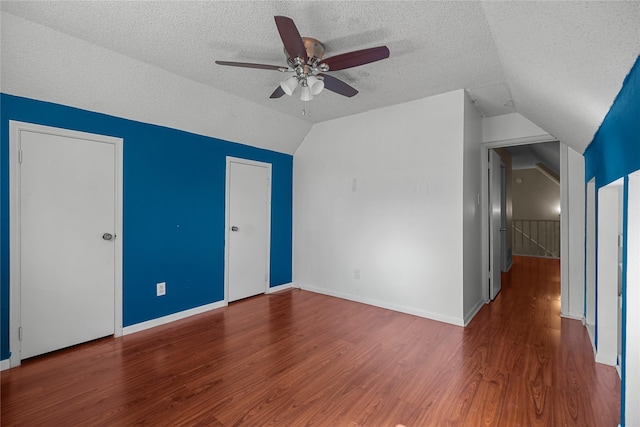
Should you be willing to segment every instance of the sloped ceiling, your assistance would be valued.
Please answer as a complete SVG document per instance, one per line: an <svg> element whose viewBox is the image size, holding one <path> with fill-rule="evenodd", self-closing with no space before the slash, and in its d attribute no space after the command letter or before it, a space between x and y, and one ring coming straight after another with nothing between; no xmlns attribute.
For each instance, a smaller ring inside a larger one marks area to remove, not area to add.
<svg viewBox="0 0 640 427"><path fill-rule="evenodd" d="M315 123L459 89L466 89L482 114L488 116L517 112L580 152L584 151L607 112L640 51L640 2L483 2L292 1L192 2L142 2L132 1L60 2L2 1L0 8L4 11L160 68L164 70L308 122ZM294 20L302 36L311 36L325 43L327 56L380 45L387 45L391 52L389 59L332 74L355 87L360 93L351 99L326 91L304 104L296 95L273 100L269 96L285 76L279 72L218 66L213 61L221 60L285 65L283 48L273 19L273 15L286 15Z"/></svg>
<svg viewBox="0 0 640 427"><path fill-rule="evenodd" d="M508 147L507 149L511 155L512 163L513 170L535 168L537 163L541 163L558 176L560 176L560 149L558 141L554 142L549 142Z"/></svg>

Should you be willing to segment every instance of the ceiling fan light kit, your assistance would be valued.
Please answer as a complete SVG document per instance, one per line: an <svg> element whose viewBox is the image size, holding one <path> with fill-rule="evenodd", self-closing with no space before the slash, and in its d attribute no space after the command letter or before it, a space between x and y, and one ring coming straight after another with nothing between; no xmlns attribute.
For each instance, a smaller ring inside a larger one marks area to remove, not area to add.
<svg viewBox="0 0 640 427"><path fill-rule="evenodd" d="M313 95L312 95L309 87L308 86L304 86L302 89L301 98L302 101L309 101L313 99Z"/></svg>
<svg viewBox="0 0 640 427"><path fill-rule="evenodd" d="M301 101L311 101L314 96L320 94L325 88L331 91L347 97L355 96L358 91L346 83L332 76L324 73L350 68L385 59L389 57L389 48L383 46L345 53L324 60L325 46L318 40L308 37L301 37L295 24L290 18L283 16L275 16L275 22L284 46L284 50L287 61L287 67L261 64L223 61L215 61L220 65L279 71L295 74L281 82L269 98L279 98L284 95L292 96L297 86L301 86Z"/></svg>
<svg viewBox="0 0 640 427"><path fill-rule="evenodd" d="M317 71L312 69L309 71L308 65L304 66L300 65L293 70L297 74L280 83L280 86L286 95L291 96L298 85L302 87L301 101L310 101L314 95L318 95L324 88L324 80L315 76L319 73Z"/></svg>
<svg viewBox="0 0 640 427"><path fill-rule="evenodd" d="M314 76L311 76L307 77L307 84L311 91L312 95L318 95L324 88L324 81L321 79Z"/></svg>
<svg viewBox="0 0 640 427"><path fill-rule="evenodd" d="M298 84L298 81L296 77L297 76L293 76L280 83L280 87L284 90L285 94L291 96Z"/></svg>

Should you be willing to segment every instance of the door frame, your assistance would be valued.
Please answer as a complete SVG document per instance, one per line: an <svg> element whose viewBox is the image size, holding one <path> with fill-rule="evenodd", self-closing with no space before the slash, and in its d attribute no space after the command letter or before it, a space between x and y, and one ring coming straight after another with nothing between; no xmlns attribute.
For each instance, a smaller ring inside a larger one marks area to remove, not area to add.
<svg viewBox="0 0 640 427"><path fill-rule="evenodd" d="M481 170L481 225L482 223L481 232L482 291L482 296L486 304L491 301L490 296L489 281L490 275L489 264L490 260L489 221L488 210L489 212L489 183L488 174L489 166L488 155L490 149L547 142L559 141L551 135L539 135L541 136L526 137L495 141L482 143L480 152ZM561 233L564 226L567 227L564 215L561 219ZM567 262L567 256L561 252L561 264ZM565 292L566 283L561 283L561 293ZM561 191L561 204L562 198L566 197L566 192ZM561 183L561 185L567 185L567 182Z"/></svg>
<svg viewBox="0 0 640 427"><path fill-rule="evenodd" d="M504 172L506 167L503 161L495 150L490 149L487 153L488 175L488 209L491 213L487 212L489 239L489 299L494 301L501 289L501 274L504 269L504 262L506 250L505 240L506 229L503 231L503 220L506 220L505 204L506 196L506 186L504 180L505 176ZM493 207L495 202L493 193L496 186L499 188L499 198L498 203L500 207L500 224L498 230L495 230L494 215ZM495 232L498 231L500 237L496 243L500 245L499 252L499 259L496 261L494 246L496 245ZM499 177L497 183L493 182L497 171ZM499 289L495 292L496 283L500 284ZM496 154L492 161L492 154ZM500 266L497 268L496 263ZM495 170L491 170L492 166Z"/></svg>
<svg viewBox="0 0 640 427"><path fill-rule="evenodd" d="M231 163L235 163L252 166L263 167L267 168L268 176L267 209L266 216L267 225L266 248L266 270L265 293L269 293L270 273L271 225L271 207L272 185L272 164L264 162L251 160L229 156L226 159L225 186L225 227L224 272L224 302L227 306L229 302L229 244L231 224L230 219L230 187Z"/></svg>
<svg viewBox="0 0 640 427"><path fill-rule="evenodd" d="M500 170L501 200L500 202L501 206L501 223L500 227L501 233L501 272L508 272L511 267L508 257L507 249L508 245L507 240L508 233L507 226L507 192L506 169L505 163L501 160L500 164L501 172Z"/></svg>
<svg viewBox="0 0 640 427"><path fill-rule="evenodd" d="M114 144L115 150L115 212L114 269L114 301L115 305L114 318L114 336L118 337L122 335L123 324L122 303L122 248L123 236L122 221L123 211L122 207L123 189L123 138L95 134L17 121L9 120L9 196L10 210L9 214L10 240L10 285L10 316L9 342L10 348L10 367L20 366L21 362L21 343L19 337L19 330L21 326L21 276L20 272L21 258L21 223L20 194L21 190L19 156L20 133L25 131L86 140L102 143Z"/></svg>

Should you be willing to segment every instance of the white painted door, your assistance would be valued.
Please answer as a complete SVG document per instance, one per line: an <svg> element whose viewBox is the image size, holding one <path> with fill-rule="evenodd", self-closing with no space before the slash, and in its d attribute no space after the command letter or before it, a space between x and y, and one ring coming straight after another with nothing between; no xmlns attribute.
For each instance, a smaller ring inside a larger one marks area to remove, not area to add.
<svg viewBox="0 0 640 427"><path fill-rule="evenodd" d="M229 160L227 164L228 171L227 178L228 204L227 208L228 262L227 270L228 278L228 298L229 302L266 292L268 285L268 276L270 213L270 177L271 173L269 165L256 162L248 162L240 160Z"/></svg>
<svg viewBox="0 0 640 427"><path fill-rule="evenodd" d="M494 300L501 288L501 276L502 254L501 245L502 239L501 235L502 213L501 180L501 161L499 155L493 150L489 150L489 196L490 204L489 208L490 250L490 298Z"/></svg>
<svg viewBox="0 0 640 427"><path fill-rule="evenodd" d="M21 358L27 358L94 339L114 334L114 316L115 260L114 241L115 227L115 145L46 133L21 131L19 146L21 152L20 177L20 276Z"/></svg>

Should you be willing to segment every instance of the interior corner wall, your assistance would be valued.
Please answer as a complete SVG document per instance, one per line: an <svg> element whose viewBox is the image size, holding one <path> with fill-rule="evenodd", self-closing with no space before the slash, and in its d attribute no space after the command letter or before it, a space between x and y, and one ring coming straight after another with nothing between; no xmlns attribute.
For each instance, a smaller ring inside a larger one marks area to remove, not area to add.
<svg viewBox="0 0 640 427"><path fill-rule="evenodd" d="M464 176L463 185L463 295L463 313L465 326L485 303L482 294L482 275L480 251L481 247L481 214L480 205L481 183L481 161L480 154L482 134L482 118L471 100L465 93L464 102L464 135L463 172Z"/></svg>
<svg viewBox="0 0 640 427"><path fill-rule="evenodd" d="M0 172L0 223L1 275L0 298L2 302L0 315L1 359L9 358L9 155L9 121L14 120L123 138L123 326L128 326L219 301L224 299L225 190L226 155L272 163L270 286L292 283L292 198L293 156L163 127L16 96L0 94ZM168 293L160 299L155 296L156 282L167 281Z"/></svg>
<svg viewBox="0 0 640 427"><path fill-rule="evenodd" d="M464 91L458 91L316 124L294 155L294 283L305 289L413 314L459 325L463 325L463 167Z"/></svg>

